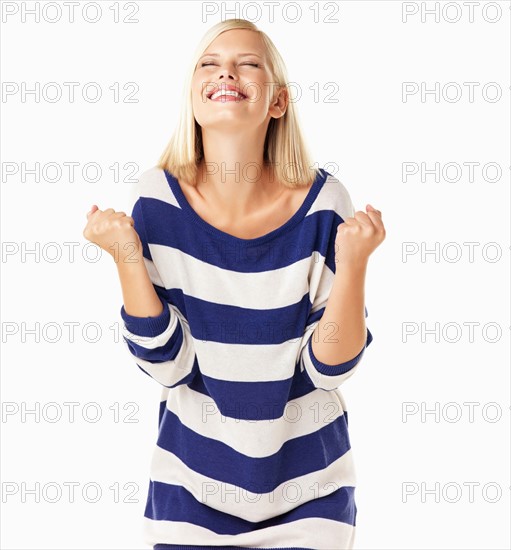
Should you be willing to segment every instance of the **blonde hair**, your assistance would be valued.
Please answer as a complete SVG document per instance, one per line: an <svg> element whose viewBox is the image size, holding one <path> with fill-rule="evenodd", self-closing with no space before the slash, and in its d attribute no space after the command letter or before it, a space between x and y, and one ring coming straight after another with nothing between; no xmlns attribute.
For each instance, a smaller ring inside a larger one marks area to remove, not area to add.
<svg viewBox="0 0 511 550"><path fill-rule="evenodd" d="M277 92L284 87L289 94L287 70L280 54L271 39L252 22L242 19L230 19L217 23L204 34L193 56L190 67L185 79L182 95L182 106L178 123L170 140L158 163L158 168L165 169L180 181L195 186L198 173L198 167L204 155L201 128L194 118L192 102L192 81L197 63L206 49L221 33L234 29L246 29L258 33L266 49L266 53L272 78L272 83L276 83ZM288 188L294 188L311 185L318 173L317 169L313 168L312 159L300 128L297 111L293 102L289 101L285 113L279 118L271 118L268 125L264 148L263 158L270 174Z"/></svg>

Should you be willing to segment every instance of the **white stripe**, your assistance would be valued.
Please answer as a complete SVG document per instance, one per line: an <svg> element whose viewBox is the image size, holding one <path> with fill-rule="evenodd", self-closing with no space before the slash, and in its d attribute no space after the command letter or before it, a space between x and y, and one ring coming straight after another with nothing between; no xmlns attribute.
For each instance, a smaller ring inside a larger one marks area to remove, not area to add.
<svg viewBox="0 0 511 550"><path fill-rule="evenodd" d="M299 353L300 338L274 345L240 344L229 344L210 341L206 342L193 338L201 372L205 375L218 380L242 382L268 382L286 380L292 378Z"/></svg>
<svg viewBox="0 0 511 550"><path fill-rule="evenodd" d="M325 258L317 252L282 268L259 272L242 272L225 269L209 263L216 255L227 255L228 251L211 251L203 250L202 258L196 258L178 249L163 245L150 244L149 248L154 262L162 276L165 288L169 289L180 288L185 295L213 303L251 309L275 309L298 303L309 290L309 286L313 287L318 285ZM264 296L264 302L260 299Z"/></svg>
<svg viewBox="0 0 511 550"><path fill-rule="evenodd" d="M344 221L348 217L353 217L355 211L348 190L341 181L333 176L329 175L326 179L322 189L307 214L309 216L320 210L335 210L341 217Z"/></svg>
<svg viewBox="0 0 511 550"><path fill-rule="evenodd" d="M316 517L303 519L275 526L236 535L219 535L208 529L185 522L154 521L146 517L143 519L144 535L144 542L152 546L157 543L178 544L184 545L241 546L256 548L280 548L284 550L294 547L312 548L318 550L351 550L354 544L356 527L345 523Z"/></svg>
<svg viewBox="0 0 511 550"><path fill-rule="evenodd" d="M150 260L144 256L143 259L150 278L151 282L161 287L164 287L164 284L159 273L156 268L154 262Z"/></svg>
<svg viewBox="0 0 511 550"><path fill-rule="evenodd" d="M167 303L167 307L171 310L171 319L168 327L163 333L155 337L143 337L138 335L134 335L123 326L121 330L123 336L129 340L139 345L148 349L153 349L165 345L170 339L177 328L177 323L181 323L183 338L180 349L175 358L176 359L153 363L133 355L125 341L123 347L134 361L158 382L165 386L171 386L185 377L193 368L196 355L190 330L188 323L177 307L172 304Z"/></svg>
<svg viewBox="0 0 511 550"><path fill-rule="evenodd" d="M306 395L288 402L281 417L273 420L260 420L254 421L222 416L214 400L199 392L194 391L184 384L170 389L165 407L180 418L181 423L201 436L211 438L227 445L236 451L253 458L262 458L277 453L288 440L314 433L343 415L345 404L339 390L327 391L315 390Z"/></svg>
<svg viewBox="0 0 511 550"><path fill-rule="evenodd" d="M229 483L208 477L191 469L174 454L161 448L157 445L153 453L151 465L151 480L163 483L183 486L192 494L197 501L221 512L233 515L252 522L259 522L287 512L306 502L329 495L343 486L356 486L356 477L351 449L325 468L285 481L275 488L264 493L256 493ZM244 472L246 480L251 478L251 472Z"/></svg>
<svg viewBox="0 0 511 550"><path fill-rule="evenodd" d="M332 390L338 387L354 374L362 360L365 350L358 362L349 370L345 374L333 375L323 374L317 370L312 361L309 351L308 345L305 345L302 352L301 366L306 370L313 383L317 388L321 388L325 390ZM311 328L312 332L314 329L312 326Z"/></svg>
<svg viewBox="0 0 511 550"><path fill-rule="evenodd" d="M141 197L145 197L157 199L172 205L180 209L180 207L170 187L163 170L155 166L142 173L139 177L138 183L133 186L132 196L135 200Z"/></svg>

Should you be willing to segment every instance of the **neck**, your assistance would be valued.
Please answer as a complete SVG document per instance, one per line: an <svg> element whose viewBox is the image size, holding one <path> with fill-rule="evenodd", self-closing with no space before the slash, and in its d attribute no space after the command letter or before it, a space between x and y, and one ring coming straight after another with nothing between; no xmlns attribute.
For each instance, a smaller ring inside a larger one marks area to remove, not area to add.
<svg viewBox="0 0 511 550"><path fill-rule="evenodd" d="M196 188L198 192L209 200L221 205L225 212L231 214L233 218L247 213L268 202L280 189L263 160L264 142L266 132L245 129L241 130L237 129L232 131L203 129L202 133L204 152L204 157L199 166Z"/></svg>

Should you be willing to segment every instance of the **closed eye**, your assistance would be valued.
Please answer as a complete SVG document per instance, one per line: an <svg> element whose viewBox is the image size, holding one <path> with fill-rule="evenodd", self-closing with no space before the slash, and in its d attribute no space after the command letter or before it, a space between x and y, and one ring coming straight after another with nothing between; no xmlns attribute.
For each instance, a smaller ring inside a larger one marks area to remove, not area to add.
<svg viewBox="0 0 511 550"><path fill-rule="evenodd" d="M245 65L250 65L255 67L259 67L259 64L253 63L242 63ZM213 63L202 63L200 66L202 67L210 65L216 65Z"/></svg>

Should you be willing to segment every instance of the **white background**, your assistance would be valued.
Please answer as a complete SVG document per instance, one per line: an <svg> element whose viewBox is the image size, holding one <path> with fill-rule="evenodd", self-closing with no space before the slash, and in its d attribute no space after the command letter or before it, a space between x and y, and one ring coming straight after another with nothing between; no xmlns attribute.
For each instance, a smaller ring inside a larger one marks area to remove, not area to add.
<svg viewBox="0 0 511 550"><path fill-rule="evenodd" d="M421 21L421 8L435 9L435 2L349 1L345 2L300 2L302 16L294 22L296 11L288 2L276 3L273 22L261 1L260 20L255 7L238 15L252 20L271 37L286 61L290 78L303 91L297 105L304 133L317 162L344 182L358 211L370 203L382 211L388 237L370 258L366 286L367 324L374 337L355 376L340 387L348 406L351 441L357 468L357 549L510 549L509 328L510 2L436 2L439 16L430 13ZM3 2L1 37L2 121L1 237L2 241L1 472L2 483L1 546L7 549L145 549L141 535L152 450L156 440L160 387L131 361L118 335L122 297L114 263L105 253L98 262L86 261L81 253L95 254L82 235L90 206L130 211L133 186L123 165L135 165L135 177L155 164L168 143L177 120L185 71L199 39L234 3L207 3L217 14L206 17L203 2L146 1L118 3L122 21L114 22L113 2L99 2L103 14L96 23L85 22L79 5L72 23L62 2L62 18L55 23L21 14L22 6L34 10L36 2ZM55 81L65 93L64 82L78 82L76 99L50 102L41 95L6 94L9 85L33 89ZM457 164L461 171L457 182L418 174L402 178L403 163ZM64 170L64 162L80 163L73 181L65 171L55 183L20 171L54 162ZM135 82L137 103L115 102L109 87L117 82L124 98L123 84ZM439 102L432 95L401 97L404 81L431 90L439 82ZM97 183L87 182L80 173L84 164L97 162L103 174ZM81 98L83 86L96 81L104 96L93 104ZM97 323L103 332L97 343L88 342L81 332L87 323ZM84 499L81 491L88 482L103 490L95 504L93 487ZM502 172L495 182L493 169L484 175L481 167L494 162ZM496 243L502 255L499 261L490 261L496 249L481 250L489 242ZM403 419L403 403L416 404L418 412ZM34 409L37 402L42 414L21 416L22 407ZM438 341L431 332L421 339L421 324L428 329L439 328ZM73 342L67 333L65 323L78 323ZM496 83L502 95L494 102L495 87L481 91L487 82ZM421 408L434 409L437 402L440 414L421 417ZM33 330L39 322L38 336L21 334L22 324ZM75 419L70 421L66 402L76 402ZM404 242L420 251L403 258ZM22 496L22 486L33 490L39 482L38 503L33 492ZM46 323L55 323L63 330L59 340L50 342L58 332ZM66 488L71 483L78 484L73 503ZM98 422L85 421L81 413L93 418L98 409L102 415ZM420 248L435 249L441 253L421 257ZM478 83L472 102L466 82ZM406 326L417 326L418 333L403 337ZM51 423L58 409L47 404L59 404L63 418ZM403 487L417 487L417 492L404 498ZM114 164L121 166L121 181L114 180ZM438 498L420 489L438 486ZM466 242L478 243L472 260ZM471 181L467 162L478 163ZM495 491L487 483L501 488L500 498L494 503ZM333 104L324 100L338 85ZM39 253L21 256L22 246ZM115 402L119 408L121 421L114 421ZM117 484L121 493L117 503L112 487ZM75 243L73 260L65 243ZM475 402L473 420L466 402ZM134 23L122 22L133 10ZM467 323L476 323L472 340ZM53 503L56 485L63 494ZM456 85L463 94L453 101ZM452 261L457 246L462 256ZM405 9L418 12L404 18ZM468 483L475 483L472 500ZM309 89L316 84L319 98Z"/></svg>

